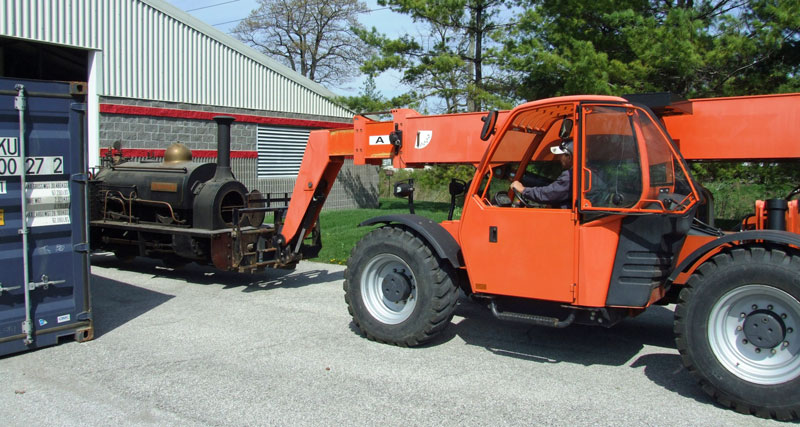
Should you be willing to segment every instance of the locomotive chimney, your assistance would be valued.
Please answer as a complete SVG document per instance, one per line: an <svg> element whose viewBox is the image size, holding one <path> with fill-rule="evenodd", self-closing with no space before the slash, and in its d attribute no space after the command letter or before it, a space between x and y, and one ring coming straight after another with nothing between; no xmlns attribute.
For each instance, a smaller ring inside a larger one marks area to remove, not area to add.
<svg viewBox="0 0 800 427"><path fill-rule="evenodd" d="M217 122L217 133L218 147L216 172L212 180L221 180L234 179L231 170L231 162L230 158L231 154L230 125L236 118L228 116L215 116L213 119Z"/></svg>

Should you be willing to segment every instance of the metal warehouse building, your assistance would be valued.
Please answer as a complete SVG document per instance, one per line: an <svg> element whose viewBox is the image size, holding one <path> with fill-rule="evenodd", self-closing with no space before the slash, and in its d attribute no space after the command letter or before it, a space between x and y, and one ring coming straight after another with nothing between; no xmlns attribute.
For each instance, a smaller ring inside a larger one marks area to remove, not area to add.
<svg viewBox="0 0 800 427"><path fill-rule="evenodd" d="M233 115L237 120L232 127L232 164L234 173L248 188L273 193L291 192L309 132L315 129L347 126L353 120L351 112L331 101L332 92L225 34L160 0L3 0L0 10L0 77L87 82L88 110L88 147L89 165L96 166L107 149L118 140L126 157L160 157L173 142L182 142L192 149L195 161L213 161L216 156L216 130L212 117L220 114ZM346 163L326 203L326 208L377 206L377 170Z"/></svg>

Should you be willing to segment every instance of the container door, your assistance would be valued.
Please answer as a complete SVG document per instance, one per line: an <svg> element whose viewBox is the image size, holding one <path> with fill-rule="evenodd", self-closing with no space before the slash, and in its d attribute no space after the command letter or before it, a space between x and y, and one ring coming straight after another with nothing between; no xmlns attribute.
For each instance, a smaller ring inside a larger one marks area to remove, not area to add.
<svg viewBox="0 0 800 427"><path fill-rule="evenodd" d="M0 267L0 354L7 354L57 343L58 337L73 334L80 339L91 338L91 316L89 300L89 264L87 243L85 133L86 118L82 92L85 84L35 81L3 78L0 82Z"/></svg>

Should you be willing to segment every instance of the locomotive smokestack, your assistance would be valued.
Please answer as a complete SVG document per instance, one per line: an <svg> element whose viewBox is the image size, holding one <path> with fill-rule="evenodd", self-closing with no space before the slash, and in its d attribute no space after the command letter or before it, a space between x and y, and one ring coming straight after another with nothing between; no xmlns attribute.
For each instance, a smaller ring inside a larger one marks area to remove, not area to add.
<svg viewBox="0 0 800 427"><path fill-rule="evenodd" d="M218 137L217 135L218 144L217 163L216 172L213 180L234 179L231 170L231 163L230 159L231 153L230 124L235 121L235 117L225 116L215 116L213 119L217 122Z"/></svg>

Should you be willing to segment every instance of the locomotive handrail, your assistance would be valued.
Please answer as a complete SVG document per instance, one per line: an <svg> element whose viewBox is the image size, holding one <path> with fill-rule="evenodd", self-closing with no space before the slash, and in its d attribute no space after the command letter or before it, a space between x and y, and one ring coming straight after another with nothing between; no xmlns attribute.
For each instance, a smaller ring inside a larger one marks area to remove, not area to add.
<svg viewBox="0 0 800 427"><path fill-rule="evenodd" d="M129 171L155 172L162 172L187 173L187 167L174 168L176 167L151 167L129 166L118 165L116 166L111 166L111 170L117 170L119 169Z"/></svg>

